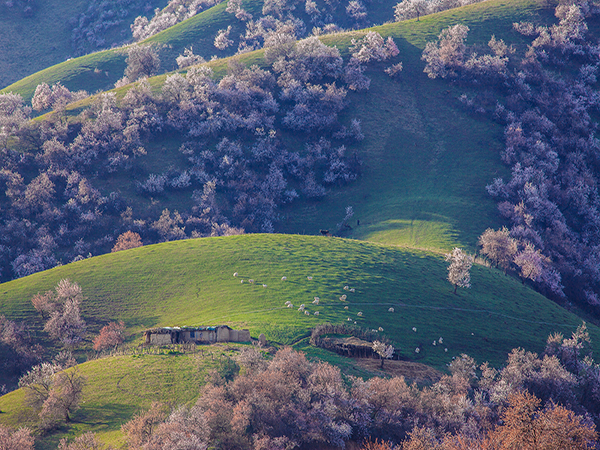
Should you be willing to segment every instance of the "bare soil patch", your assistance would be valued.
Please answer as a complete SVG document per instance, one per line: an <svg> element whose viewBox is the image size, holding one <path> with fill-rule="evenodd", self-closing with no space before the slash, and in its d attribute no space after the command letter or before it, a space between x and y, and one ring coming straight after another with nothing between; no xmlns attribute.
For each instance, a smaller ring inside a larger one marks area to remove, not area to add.
<svg viewBox="0 0 600 450"><path fill-rule="evenodd" d="M352 358L356 365L379 376L403 376L408 383L415 382L419 384L431 384L437 382L445 374L433 368L423 364L414 362L397 360L386 360L384 364L384 369L381 371L381 360L372 358Z"/></svg>

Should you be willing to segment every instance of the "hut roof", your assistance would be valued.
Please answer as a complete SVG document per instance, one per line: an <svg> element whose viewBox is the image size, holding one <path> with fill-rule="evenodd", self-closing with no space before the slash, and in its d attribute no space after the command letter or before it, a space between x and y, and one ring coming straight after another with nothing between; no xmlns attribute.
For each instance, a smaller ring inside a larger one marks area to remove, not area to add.
<svg viewBox="0 0 600 450"><path fill-rule="evenodd" d="M215 331L219 328L227 328L231 330L230 326L224 325L220 325L218 326L192 326L170 327L158 327L152 328L145 330L145 333L154 334L166 334L170 333L174 331Z"/></svg>

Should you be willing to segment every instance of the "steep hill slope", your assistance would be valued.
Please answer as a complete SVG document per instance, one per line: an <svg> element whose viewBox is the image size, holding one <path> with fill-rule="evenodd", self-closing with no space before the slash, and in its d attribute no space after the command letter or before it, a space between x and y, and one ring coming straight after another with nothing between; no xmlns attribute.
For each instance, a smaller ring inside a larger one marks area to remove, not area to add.
<svg viewBox="0 0 600 450"><path fill-rule="evenodd" d="M400 51L397 61L402 61L405 69L397 81L383 74L384 64L377 64L366 72L372 80L370 91L348 94L350 103L340 120L347 123L353 117L361 121L366 140L348 145L348 153L357 155L363 165L360 180L342 189L332 187L324 200L298 200L280 210L281 218L275 229L280 232L317 234L320 229L334 230L344 215L344 207L353 206L355 214L345 236L423 248L448 249L454 245L465 246L473 250L478 236L488 227L498 227L496 207L485 191L485 185L507 172L498 155L502 137L502 127L467 111L457 99L462 90L427 78L422 71L421 51L427 41L434 39L441 29L458 22L468 24L472 30L470 39L484 44L492 33L518 45L521 38L512 29L512 23L519 20L544 21L552 14L533 1L502 2L491 1L408 21L375 28L382 36L393 36ZM136 214L155 221L164 208L187 210L191 205L191 199L175 193L148 198L136 192L135 180L141 182L150 174L168 167L178 170L186 170L188 163L178 150L182 143L181 136L172 134L153 139L148 145L148 155L135 162L137 175L119 172L93 181L95 186L107 197L111 192L120 192ZM110 50L70 61L24 80L6 89L30 96L38 83L60 81L73 89L85 88L91 91L109 85L121 75L124 67L124 55ZM219 5L153 37L149 41L171 45L172 59L186 47L193 44L198 53L211 50L214 33L231 22L233 16L224 10L224 5ZM352 37L364 36L364 31L322 37L325 43L336 46L347 56ZM265 64L262 51L241 55L242 62ZM219 60L212 64L218 77L224 75L227 61ZM296 135L283 133L285 144L295 150ZM150 80L157 90L164 81L163 76ZM250 2L244 6L250 11L257 10L257 3ZM109 248L91 250L96 254Z"/></svg>
<svg viewBox="0 0 600 450"><path fill-rule="evenodd" d="M94 0L77 0L66 2L51 0L39 0L25 2L19 0L0 4L0 46L3 50L0 54L0 88L9 85L27 76L79 54L76 47L90 51L95 51L99 48L110 48L114 42L120 43L132 37L129 26L137 15L150 13L155 7L163 7L168 0L134 1L104 3ZM81 33L77 36L73 35L74 28L80 28ZM92 36L95 43L88 42Z"/></svg>

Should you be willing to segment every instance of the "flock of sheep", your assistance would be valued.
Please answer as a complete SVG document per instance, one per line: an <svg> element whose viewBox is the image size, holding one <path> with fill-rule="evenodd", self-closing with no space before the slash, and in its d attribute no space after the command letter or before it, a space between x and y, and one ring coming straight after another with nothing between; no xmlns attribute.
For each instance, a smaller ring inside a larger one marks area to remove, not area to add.
<svg viewBox="0 0 600 450"><path fill-rule="evenodd" d="M302 304L296 309L300 312L308 316L312 315L305 305L306 304ZM439 339L433 341L432 346L443 345L443 338L439 336ZM355 293L356 289L346 285L342 289L351 293ZM250 279L246 280L240 279L241 284L248 283L255 284L255 279ZM320 297L315 296L311 304L318 305L321 301ZM284 306L288 308L295 308L290 300L285 302ZM340 301L345 302L348 298L347 294L343 294L339 298ZM377 327L379 328L370 330L375 333L384 331L383 327ZM347 317L347 321L357 324L356 320L352 319L351 317ZM394 307L389 307L388 312L392 313L396 312ZM421 348L417 346L414 350L417 354L421 352ZM363 311L358 311L356 315L362 318L363 316ZM287 277L282 275L281 280L283 282L287 281ZM314 316L319 316L320 312L315 310L313 313ZM308 281L313 281L313 276L306 276ZM416 333L418 328L412 326L412 331ZM234 278L239 276L238 272L234 272L233 274ZM262 284L262 288L268 288L267 284ZM344 309L349 311L349 306L345 305ZM444 352L448 352L448 348L444 348Z"/></svg>

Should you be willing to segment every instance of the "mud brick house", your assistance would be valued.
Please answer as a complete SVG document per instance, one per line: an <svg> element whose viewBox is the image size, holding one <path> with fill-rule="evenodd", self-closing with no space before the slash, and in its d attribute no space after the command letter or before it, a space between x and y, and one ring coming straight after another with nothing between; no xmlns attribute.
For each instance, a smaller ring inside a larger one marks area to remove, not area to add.
<svg viewBox="0 0 600 450"><path fill-rule="evenodd" d="M149 329L144 332L146 344L163 345L189 343L206 344L220 342L249 342L251 339L249 330L235 330L226 325L218 326L178 327L162 327Z"/></svg>

